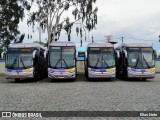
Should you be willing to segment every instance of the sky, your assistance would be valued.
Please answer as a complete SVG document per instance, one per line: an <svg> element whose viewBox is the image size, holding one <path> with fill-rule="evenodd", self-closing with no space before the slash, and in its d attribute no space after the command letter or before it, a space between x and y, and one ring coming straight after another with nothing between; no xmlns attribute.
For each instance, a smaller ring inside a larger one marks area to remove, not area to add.
<svg viewBox="0 0 160 120"><path fill-rule="evenodd" d="M87 31L87 41L89 41L84 44L85 47L87 43L91 41L92 37L93 34L94 41L98 42L102 41L101 42L106 40L105 36L110 35L112 35L112 41L117 41L115 42L121 43L121 37L124 37L124 42L147 42L153 45L154 48L160 50L160 44L159 40L160 30L160 0L97 0L94 6L98 6L98 24L96 25L96 29L89 33ZM21 32L26 34L25 41L23 42L32 42L38 40L39 33L37 27L35 27L35 31L33 34L32 29L32 27L28 28L26 24L27 14L26 17L21 24L20 22L19 29ZM76 35L75 30L71 30L73 31L71 35L71 41L74 41L79 47L80 43L80 37ZM67 36L65 32L62 32L61 35L60 40L65 41L67 41ZM43 32L42 37L42 41L46 41L47 39L47 34ZM32 34L33 38L28 40L27 35L28 33ZM83 40L84 42L84 38L83 36Z"/></svg>

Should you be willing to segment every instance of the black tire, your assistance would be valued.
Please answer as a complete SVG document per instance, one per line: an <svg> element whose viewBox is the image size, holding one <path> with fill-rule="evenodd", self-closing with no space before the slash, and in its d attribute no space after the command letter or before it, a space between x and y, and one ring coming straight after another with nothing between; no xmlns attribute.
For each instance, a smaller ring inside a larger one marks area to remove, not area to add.
<svg viewBox="0 0 160 120"><path fill-rule="evenodd" d="M74 79L70 79L71 82L75 82L77 79L75 77Z"/></svg>
<svg viewBox="0 0 160 120"><path fill-rule="evenodd" d="M146 81L148 79L146 78L142 78L142 81Z"/></svg>
<svg viewBox="0 0 160 120"><path fill-rule="evenodd" d="M17 83L20 82L20 78L15 78L15 82Z"/></svg>

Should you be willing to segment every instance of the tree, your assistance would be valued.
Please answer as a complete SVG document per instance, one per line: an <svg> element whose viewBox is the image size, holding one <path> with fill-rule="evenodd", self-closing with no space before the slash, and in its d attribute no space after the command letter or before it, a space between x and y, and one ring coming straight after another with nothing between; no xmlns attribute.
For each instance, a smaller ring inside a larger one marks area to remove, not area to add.
<svg viewBox="0 0 160 120"><path fill-rule="evenodd" d="M97 7L93 9L93 3L97 2L95 1L97 0L33 0L34 2L33 4L37 6L38 6L38 10L35 12L30 13L30 19L28 20L28 24L33 25L37 22L39 23L43 31L47 29L48 37L48 44L52 42L52 40L55 40L55 38L59 38L62 29L64 29L67 33L68 37L68 41L70 41L70 36L72 27L75 22L76 24L76 21L80 21L85 24L85 26L89 31L93 29L97 23L97 13L98 9ZM73 9L72 14L74 16L74 20L71 21L68 16L63 19L62 18L62 17L65 13L65 16L71 7ZM77 30L79 29L78 27Z"/></svg>
<svg viewBox="0 0 160 120"><path fill-rule="evenodd" d="M17 42L21 42L24 40L21 38L24 38L24 34L22 34L22 35L18 37L18 36L20 33L18 29L18 25L21 19L22 20L24 16L24 9L26 8L28 10L30 9L30 5L28 4L26 0L0 0L0 40L2 44L2 46L8 46L8 43L9 45L11 41ZM19 40L21 41L18 41Z"/></svg>

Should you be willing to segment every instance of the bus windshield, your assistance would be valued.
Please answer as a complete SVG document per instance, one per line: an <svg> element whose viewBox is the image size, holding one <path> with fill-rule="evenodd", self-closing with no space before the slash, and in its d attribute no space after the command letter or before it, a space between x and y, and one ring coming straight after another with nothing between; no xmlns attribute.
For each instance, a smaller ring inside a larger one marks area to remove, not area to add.
<svg viewBox="0 0 160 120"><path fill-rule="evenodd" d="M75 48L74 46L72 47L73 46L69 47L71 46L57 47L52 47L54 46L50 47L50 58L49 62L51 63L49 63L51 67L56 68L65 68L74 67L75 65Z"/></svg>
<svg viewBox="0 0 160 120"><path fill-rule="evenodd" d="M128 48L128 66L138 68L147 68L154 67L154 63L153 50L152 48Z"/></svg>
<svg viewBox="0 0 160 120"><path fill-rule="evenodd" d="M32 49L30 48L10 48L9 47L7 56L6 61L6 67L12 69L23 69L31 67L33 62L31 61L33 61L32 56Z"/></svg>
<svg viewBox="0 0 160 120"><path fill-rule="evenodd" d="M115 62L114 49L112 48L89 48L88 55L88 62L89 60L88 64L90 67L101 68L108 68L113 67L115 66Z"/></svg>

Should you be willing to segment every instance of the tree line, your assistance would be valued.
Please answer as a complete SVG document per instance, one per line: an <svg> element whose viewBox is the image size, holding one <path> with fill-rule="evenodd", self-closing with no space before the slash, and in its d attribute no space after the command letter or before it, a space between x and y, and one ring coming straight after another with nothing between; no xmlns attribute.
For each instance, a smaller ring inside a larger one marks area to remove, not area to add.
<svg viewBox="0 0 160 120"><path fill-rule="evenodd" d="M11 43L22 43L25 36L25 34L19 32L18 26L21 20L25 17L25 13L24 14L25 9L29 14L26 16L27 18L27 23L25 23L29 26L33 26L34 28L35 23L38 23L40 27L39 29L44 30L42 31L47 31L48 36L47 37L47 44L51 43L51 42L59 39L62 30L65 30L67 34L68 40L69 42L71 39L71 34L73 26L77 21L80 22L81 26L77 27L76 28L77 35L81 35L79 36L82 37L82 30L86 30L90 31L94 29L97 23L97 13L98 9L97 7L93 7L96 2L96 0L0 0L0 41L2 45L1 47L6 47ZM37 11L31 12L30 10L36 6L38 8ZM70 19L70 18L69 14L72 9L72 15L74 19Z"/></svg>

